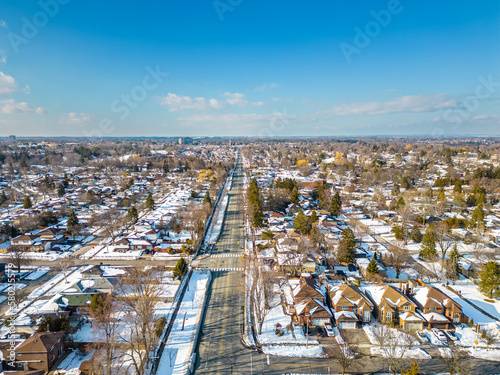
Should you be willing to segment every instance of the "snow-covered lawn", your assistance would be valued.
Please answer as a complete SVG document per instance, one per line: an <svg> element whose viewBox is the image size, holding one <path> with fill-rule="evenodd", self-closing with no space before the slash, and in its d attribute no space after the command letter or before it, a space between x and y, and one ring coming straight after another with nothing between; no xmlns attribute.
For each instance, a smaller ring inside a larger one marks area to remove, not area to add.
<svg viewBox="0 0 500 375"><path fill-rule="evenodd" d="M284 315L283 306L279 305L274 307L265 318L262 328L262 334L258 335L258 341L262 344L305 344L308 342L311 344L318 344L318 340L311 339L307 340L305 335L301 327L293 327L295 331L287 331L286 327L292 323L292 318L288 315ZM276 335L276 326L279 322L281 326L281 331L285 333L281 336ZM258 326L256 326L256 330L258 333Z"/></svg>
<svg viewBox="0 0 500 375"><path fill-rule="evenodd" d="M194 271L189 282L189 290L195 293L185 293L175 320L168 340L162 353L160 362L158 367L157 374L167 375L174 374L186 374L190 361L197 327L199 325L209 277L208 273L204 271Z"/></svg>
<svg viewBox="0 0 500 375"><path fill-rule="evenodd" d="M398 357L410 358L419 359L431 359L432 357L426 352L420 348L405 348L397 347L393 350L388 348L372 347L369 352L373 355L379 355L385 357L393 356Z"/></svg>
<svg viewBox="0 0 500 375"><path fill-rule="evenodd" d="M55 373L56 374L76 375L80 373L79 367L83 361L90 360L95 351L96 350L91 350L86 354L84 354L78 350L73 349L71 353L69 353L67 357L60 363Z"/></svg>
<svg viewBox="0 0 500 375"><path fill-rule="evenodd" d="M479 291L479 287L471 281L467 279L462 279L455 282L454 285L449 286L456 291L460 295L468 299L473 303L487 312L492 315L500 319L500 302L496 298L493 303L485 301L486 297ZM468 316L474 318L474 323L478 323L489 322L493 321L491 318L485 317L483 313L482 315L477 317L469 315L466 311L464 311ZM475 308L474 310L479 313ZM465 303L460 303L463 305Z"/></svg>
<svg viewBox="0 0 500 375"><path fill-rule="evenodd" d="M375 324L364 325L363 328L371 344L376 345L380 344L376 334L380 335L383 331L386 336L390 338L391 341L396 340L396 343L400 345L407 345L411 343L412 346L419 346L420 342L414 337L409 335L406 333L395 328L391 328L390 326L386 325L380 325L380 323L373 323ZM383 330L382 332L378 330Z"/></svg>
<svg viewBox="0 0 500 375"><path fill-rule="evenodd" d="M297 357L321 358L326 356L322 348L323 347L311 345L307 347L303 345L295 346L297 345L271 345L269 346L263 346L262 350L264 354L278 356Z"/></svg>

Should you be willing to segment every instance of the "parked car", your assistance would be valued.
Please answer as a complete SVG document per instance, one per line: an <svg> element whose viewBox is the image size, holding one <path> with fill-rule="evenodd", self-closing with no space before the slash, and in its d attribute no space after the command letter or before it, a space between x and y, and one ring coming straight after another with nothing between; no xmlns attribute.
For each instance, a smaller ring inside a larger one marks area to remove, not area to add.
<svg viewBox="0 0 500 375"><path fill-rule="evenodd" d="M440 330L436 328L432 328L432 333L441 341L446 342L447 340L447 339L444 333Z"/></svg>
<svg viewBox="0 0 500 375"><path fill-rule="evenodd" d="M333 328L332 328L331 324L327 323L325 323L324 326L327 336L331 337L335 335L334 332Z"/></svg>
<svg viewBox="0 0 500 375"><path fill-rule="evenodd" d="M416 333L419 339L424 343L428 343L430 341L426 333L422 331L417 331Z"/></svg>
<svg viewBox="0 0 500 375"><path fill-rule="evenodd" d="M445 330L444 332L448 337L449 338L453 341L456 341L458 338L454 331Z"/></svg>

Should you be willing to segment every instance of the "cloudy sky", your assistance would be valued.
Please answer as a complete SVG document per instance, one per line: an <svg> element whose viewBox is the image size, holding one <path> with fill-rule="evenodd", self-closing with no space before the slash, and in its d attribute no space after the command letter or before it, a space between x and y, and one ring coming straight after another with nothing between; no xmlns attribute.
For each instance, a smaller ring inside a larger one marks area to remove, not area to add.
<svg viewBox="0 0 500 375"><path fill-rule="evenodd" d="M225 135L229 136L350 135L422 135L500 134L500 1L414 0L367 1L337 0L332 1L256 0L136 1L52 0L28 1L0 0L0 135L77 136L188 136Z"/></svg>

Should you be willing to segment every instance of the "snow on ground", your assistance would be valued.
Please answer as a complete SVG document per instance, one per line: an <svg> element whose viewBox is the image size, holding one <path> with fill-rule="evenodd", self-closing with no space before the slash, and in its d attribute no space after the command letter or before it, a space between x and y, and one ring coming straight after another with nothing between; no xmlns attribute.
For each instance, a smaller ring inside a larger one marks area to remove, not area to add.
<svg viewBox="0 0 500 375"><path fill-rule="evenodd" d="M31 300L35 299L44 295L53 295L64 292L65 290L70 288L73 284L80 280L82 277L81 271L94 267L91 265L79 268L73 267L69 270L65 272L61 272L45 283L41 286L32 291L30 295L27 298Z"/></svg>
<svg viewBox="0 0 500 375"><path fill-rule="evenodd" d="M96 350L90 350L87 354L83 354L80 350L73 350L59 365L56 370L55 374L67 374L65 375L74 374L80 374L75 370L78 370L82 362L86 360L90 360L95 351Z"/></svg>
<svg viewBox="0 0 500 375"><path fill-rule="evenodd" d="M405 348L397 347L392 350L392 348L381 347L371 347L369 352L373 355L379 355L385 357L394 356L399 357L419 359L430 359L432 358L428 353L423 350L419 348Z"/></svg>
<svg viewBox="0 0 500 375"><path fill-rule="evenodd" d="M23 289L27 286L26 284L15 282L17 283L0 283L0 292L4 292L7 289L11 287L13 287L14 290L18 291Z"/></svg>
<svg viewBox="0 0 500 375"><path fill-rule="evenodd" d="M189 290L195 293L185 293L175 320L168 340L162 353L160 362L157 371L158 374L166 375L175 374L185 374L189 366L196 332L201 316L207 286L209 279L209 274L204 271L194 271L191 276L189 283ZM181 329L184 324L184 330ZM185 316L185 323L183 322Z"/></svg>
<svg viewBox="0 0 500 375"><path fill-rule="evenodd" d="M474 348L469 348L468 351L470 355L476 358L486 359L489 360L500 361L500 350L496 349Z"/></svg>
<svg viewBox="0 0 500 375"><path fill-rule="evenodd" d="M29 274L25 279L25 280L29 280L32 281L37 280L42 277L50 271L50 268L48 267L42 267L38 269Z"/></svg>
<svg viewBox="0 0 500 375"><path fill-rule="evenodd" d="M480 292L478 286L468 279L463 278L463 279L456 281L454 284L449 286L456 291L458 295L462 296L468 299L473 303L487 312L492 315L500 319L500 302L496 298L493 303L485 301L486 297ZM481 314L482 316L475 317L470 315L465 311L464 311L468 316L473 318L475 323L481 322L489 322L493 321L492 319L484 316L484 314ZM458 301L461 305L465 305L459 301ZM474 310L479 313L475 308Z"/></svg>
<svg viewBox="0 0 500 375"><path fill-rule="evenodd" d="M318 344L318 341L310 339L308 342L302 328L294 327L294 331L287 332L286 327L292 323L292 318L288 315L284 315L283 306L279 305L274 307L265 318L262 328L262 334L258 336L258 341L262 344L303 344L307 343L314 344ZM282 337L275 334L277 323L281 324L281 329L284 334Z"/></svg>
<svg viewBox="0 0 500 375"><path fill-rule="evenodd" d="M86 252L84 254L80 255L80 259L90 259L93 257L102 250L103 250L105 246L103 245L96 245L94 246Z"/></svg>
<svg viewBox="0 0 500 375"><path fill-rule="evenodd" d="M386 325L382 325L379 323L373 323L375 324L364 325L363 328L371 344L375 345L379 345L379 341L377 339L377 330L381 329L391 335L390 337L391 341L395 339L397 343L401 345L408 345L410 342L412 346L417 346L421 343L415 338L395 328L392 328Z"/></svg>
<svg viewBox="0 0 500 375"><path fill-rule="evenodd" d="M289 345L271 345L269 346L263 346L262 349L263 353L269 355L291 357L298 357L321 358L326 356L323 350L320 346L311 345L307 347L303 345L296 346L296 345L291 346Z"/></svg>
<svg viewBox="0 0 500 375"><path fill-rule="evenodd" d="M207 246L212 243L216 242L221 232L223 224L227 206L228 206L229 197L226 193L220 203L218 214L216 218L212 222L210 230L207 233L204 244Z"/></svg>

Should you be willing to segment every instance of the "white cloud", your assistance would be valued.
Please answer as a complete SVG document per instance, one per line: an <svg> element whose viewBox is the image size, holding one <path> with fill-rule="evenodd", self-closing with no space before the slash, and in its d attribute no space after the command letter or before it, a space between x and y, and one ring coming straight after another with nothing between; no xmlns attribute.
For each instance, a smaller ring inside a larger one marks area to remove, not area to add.
<svg viewBox="0 0 500 375"><path fill-rule="evenodd" d="M71 112L67 114L62 116L61 115L59 122L63 124L80 124L92 121L91 117L90 115L86 113L81 113Z"/></svg>
<svg viewBox="0 0 500 375"><path fill-rule="evenodd" d="M496 114L489 115L485 115L481 114L482 115L477 115L472 118L475 120L484 120L495 119L500 117L500 115Z"/></svg>
<svg viewBox="0 0 500 375"><path fill-rule="evenodd" d="M249 102L244 94L238 93L225 92L222 96L225 100L219 100L215 98L207 99L203 97L198 97L194 98L187 96L183 96L172 93L168 93L167 96L161 98L160 101L161 105L168 107L170 112L178 112L186 110L206 111L222 109L228 106L248 107L249 106L261 106L265 104L264 102Z"/></svg>
<svg viewBox="0 0 500 375"><path fill-rule="evenodd" d="M7 75L2 72L0 72L0 96L5 96L9 95L15 91L17 90L17 83L15 79L11 76Z"/></svg>
<svg viewBox="0 0 500 375"><path fill-rule="evenodd" d="M4 114L23 113L29 113L44 114L46 113L45 109L39 107L35 109L31 107L28 103L24 102L17 102L13 99L9 99L5 100L0 100L0 113Z"/></svg>
<svg viewBox="0 0 500 375"><path fill-rule="evenodd" d="M7 61L6 56L2 56L4 55L0 56L0 63L6 63Z"/></svg>
<svg viewBox="0 0 500 375"><path fill-rule="evenodd" d="M7 28L7 24L4 20L0 20L0 27L5 28Z"/></svg>
<svg viewBox="0 0 500 375"><path fill-rule="evenodd" d="M256 91L260 92L261 91L266 91L279 88L282 87L277 83L264 83L261 85L256 87L255 90Z"/></svg>
<svg viewBox="0 0 500 375"><path fill-rule="evenodd" d="M188 96L182 96L172 93L168 93L166 97L162 97L160 101L161 105L169 107L169 112L176 112L186 110L201 110L218 109L222 108L224 104L218 100L214 98L207 100L203 97L192 98Z"/></svg>
<svg viewBox="0 0 500 375"><path fill-rule="evenodd" d="M363 103L348 103L337 106L332 109L333 114L341 116L350 115L376 115L393 113L414 112L432 112L440 109L453 108L457 107L457 103L455 100L449 99L447 94L432 94L428 95L403 96L392 100L382 102L378 101Z"/></svg>

